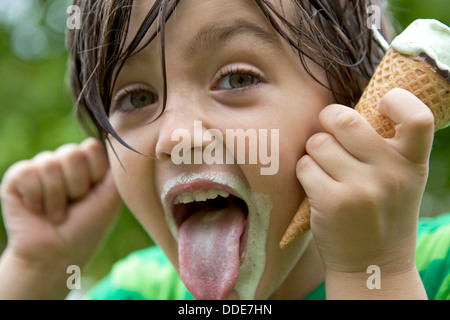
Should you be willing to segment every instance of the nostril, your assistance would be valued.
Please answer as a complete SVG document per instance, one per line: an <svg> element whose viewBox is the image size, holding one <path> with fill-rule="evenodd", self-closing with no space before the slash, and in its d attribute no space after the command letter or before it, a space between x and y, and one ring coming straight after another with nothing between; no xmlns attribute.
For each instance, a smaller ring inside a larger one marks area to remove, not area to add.
<svg viewBox="0 0 450 320"><path fill-rule="evenodd" d="M157 145L155 153L156 157L156 159L162 161L166 161L171 159L171 148L169 151L169 148L161 148L161 145Z"/></svg>

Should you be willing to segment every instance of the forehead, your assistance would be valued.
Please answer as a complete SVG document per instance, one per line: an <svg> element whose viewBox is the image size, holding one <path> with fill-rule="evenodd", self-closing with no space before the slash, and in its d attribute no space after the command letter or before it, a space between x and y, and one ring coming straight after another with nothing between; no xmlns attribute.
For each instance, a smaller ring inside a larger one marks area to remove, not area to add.
<svg viewBox="0 0 450 320"><path fill-rule="evenodd" d="M194 32L207 28L214 26L240 24L244 21L253 26L259 26L269 32L274 32L269 22L257 4L257 0L180 0L176 8L169 21L165 26L166 37L174 37L178 40L192 36ZM126 45L129 44L137 33L140 26L152 9L156 1L152 0L135 0L133 5ZM285 12L289 6L290 1L286 0L274 0L272 1L266 1L280 12ZM146 35L143 40L145 44L161 25L160 17L157 17L154 24L147 31ZM168 9L172 7L175 1L168 1Z"/></svg>
<svg viewBox="0 0 450 320"><path fill-rule="evenodd" d="M210 17L214 17L219 22L224 21L231 16L224 16L224 13L232 13L233 15L257 17L257 5L255 0L179 0L176 6L175 20L186 13L195 15L195 20L190 19L192 23L197 24ZM142 22L147 14L149 13L154 5L166 1L144 0L133 0L132 19L138 22ZM167 7L171 8L175 1L167 1Z"/></svg>

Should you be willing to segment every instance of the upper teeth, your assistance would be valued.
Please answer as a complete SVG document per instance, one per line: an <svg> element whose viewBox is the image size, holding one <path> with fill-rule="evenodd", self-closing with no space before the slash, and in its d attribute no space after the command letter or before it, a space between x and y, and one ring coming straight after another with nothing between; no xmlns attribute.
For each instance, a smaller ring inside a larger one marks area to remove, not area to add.
<svg viewBox="0 0 450 320"><path fill-rule="evenodd" d="M183 203L184 204L190 203L195 201L199 202L200 201L205 201L209 199L214 199L218 197L219 196L221 196L225 198L231 195L227 192L222 190L214 189L206 189L204 190L199 190L192 192L183 193L183 194L177 196L174 203L175 204Z"/></svg>

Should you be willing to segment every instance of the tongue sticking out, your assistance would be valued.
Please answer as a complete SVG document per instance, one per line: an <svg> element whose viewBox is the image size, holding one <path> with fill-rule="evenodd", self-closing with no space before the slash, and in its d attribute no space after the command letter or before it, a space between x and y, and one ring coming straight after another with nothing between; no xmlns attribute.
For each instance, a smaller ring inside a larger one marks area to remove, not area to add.
<svg viewBox="0 0 450 320"><path fill-rule="evenodd" d="M207 210L195 213L182 224L179 230L178 243L180 275L187 288L196 299L223 299L227 298L237 279L240 263L240 240L245 228L245 214L239 206L233 205L219 210Z"/></svg>

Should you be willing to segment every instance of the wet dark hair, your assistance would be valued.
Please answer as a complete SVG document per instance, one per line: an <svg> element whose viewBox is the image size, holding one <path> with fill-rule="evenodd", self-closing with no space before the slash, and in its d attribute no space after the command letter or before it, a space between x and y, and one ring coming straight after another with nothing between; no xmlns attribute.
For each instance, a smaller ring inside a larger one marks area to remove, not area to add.
<svg viewBox="0 0 450 320"><path fill-rule="evenodd" d="M80 7L82 16L81 29L67 30L67 46L69 54L69 79L71 89L77 100L75 108L77 116L88 131L103 141L108 140L108 133L124 145L130 148L118 135L109 122L108 115L112 99L111 95L117 76L126 60L150 43L157 35L161 34L162 71L164 80L163 107L161 113L164 112L167 96L167 86L164 38L165 24L171 16L180 0L156 0L130 44L125 48L125 41L128 34L133 0L74 0L73 4ZM276 31L298 52L299 58L309 75L315 79L306 62L307 57L326 71L328 84L322 84L331 90L337 102L353 107L359 98L384 53L373 37L372 31L367 24L369 18L368 7L374 4L381 8L379 0L336 0L332 1L314 0L290 0L293 8L277 10L272 2L265 0L254 0ZM386 17L382 15L382 32L388 40L391 36L391 28ZM143 44L143 40L151 26L158 23L156 32Z"/></svg>

